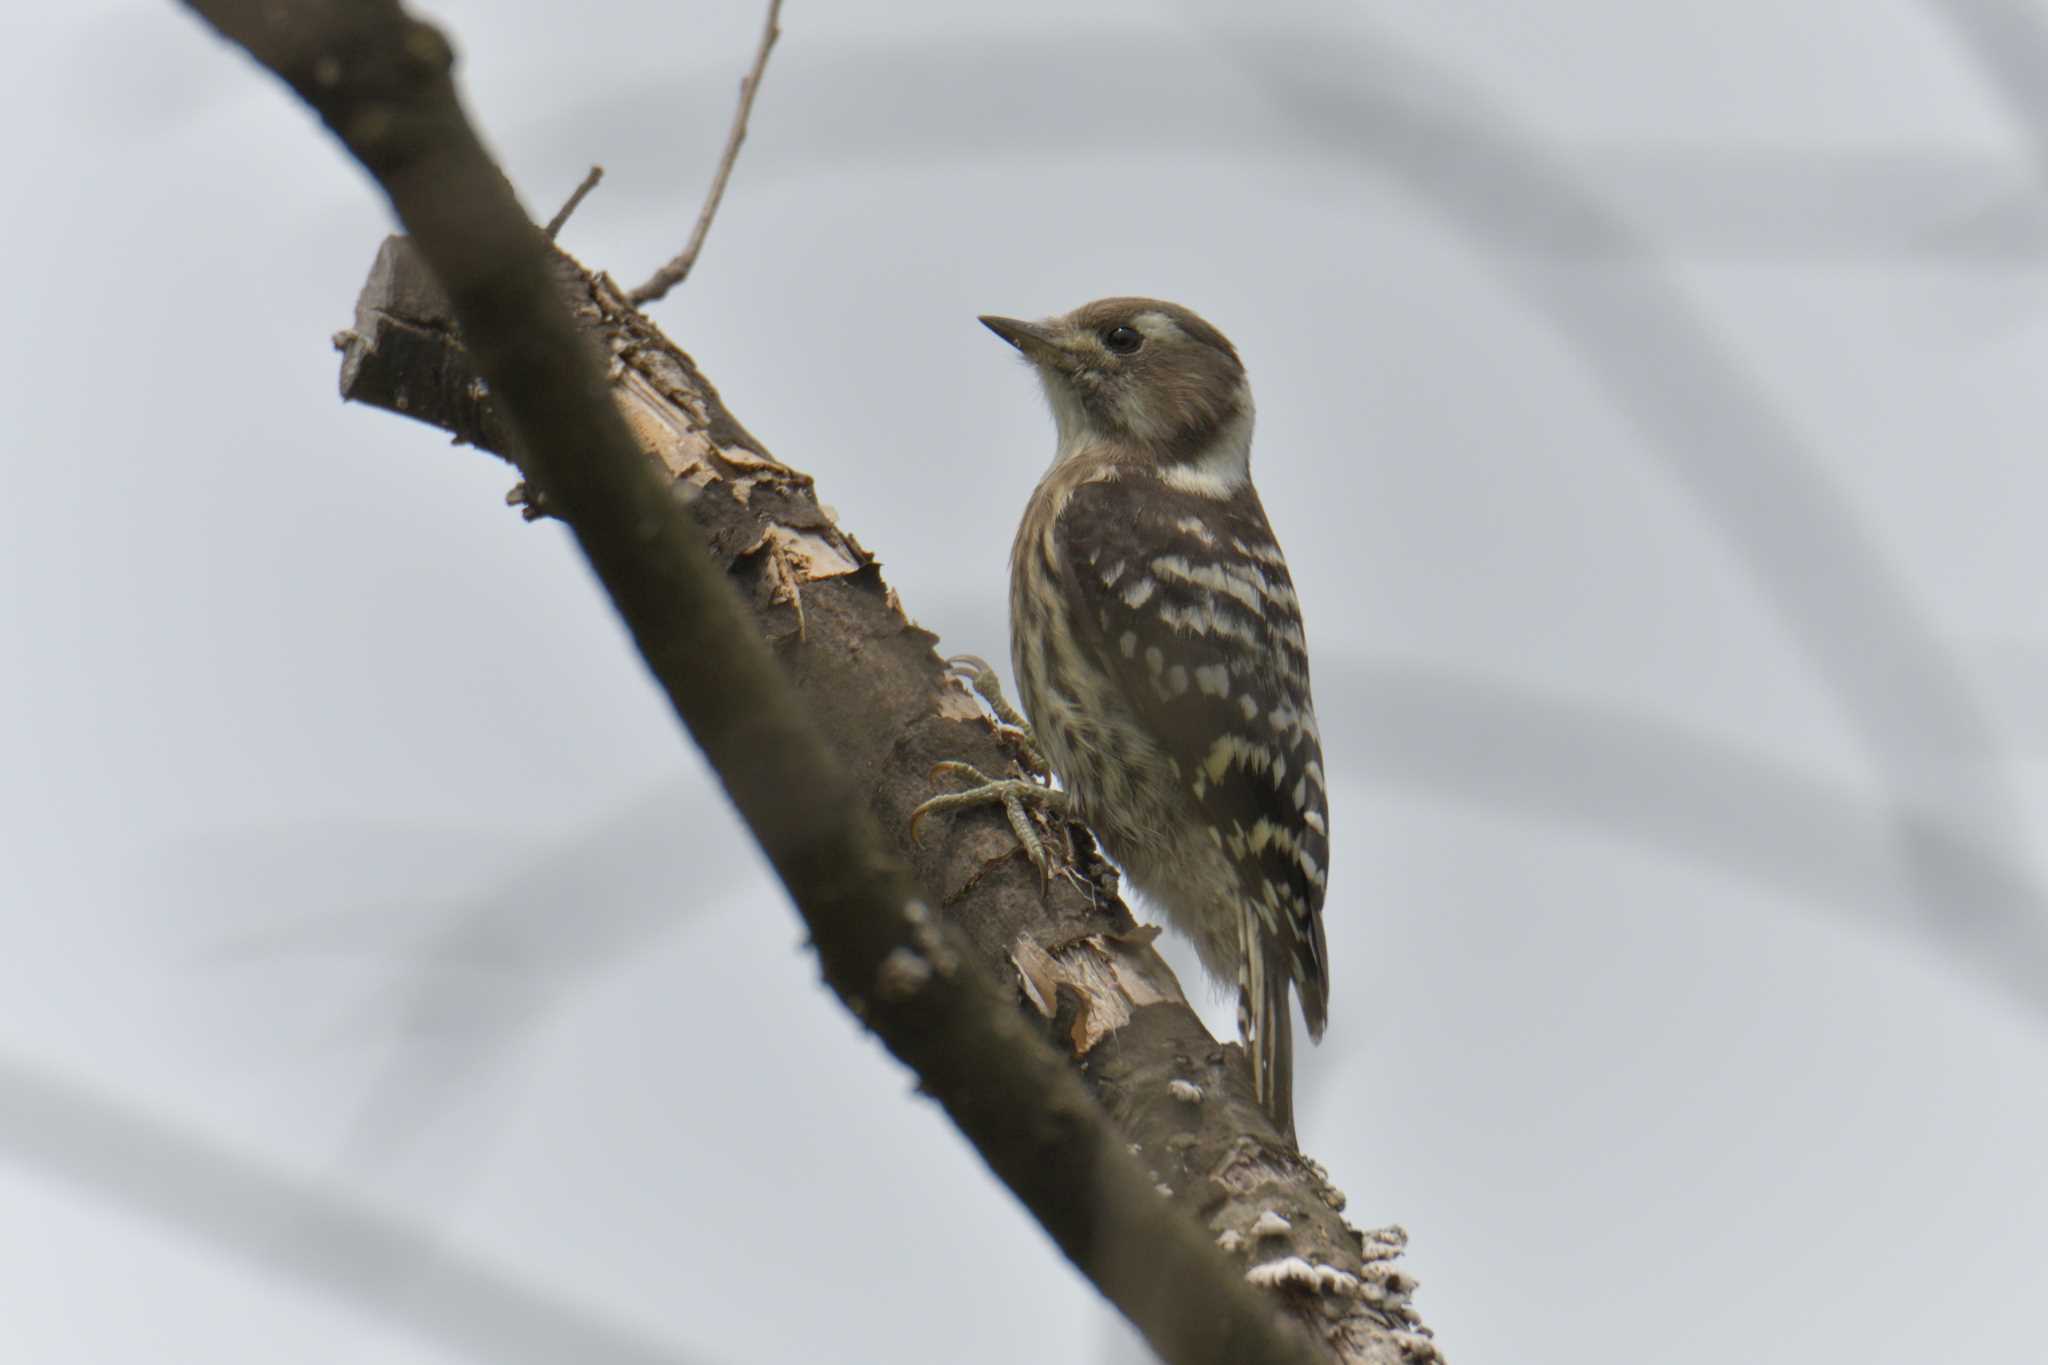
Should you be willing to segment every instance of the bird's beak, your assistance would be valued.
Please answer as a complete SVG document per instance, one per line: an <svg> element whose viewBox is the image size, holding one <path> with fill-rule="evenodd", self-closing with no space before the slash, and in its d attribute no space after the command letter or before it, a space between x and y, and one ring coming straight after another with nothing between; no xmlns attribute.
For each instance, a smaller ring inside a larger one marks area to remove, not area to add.
<svg viewBox="0 0 2048 1365"><path fill-rule="evenodd" d="M999 337L1012 345L1035 363L1060 371L1070 371L1073 367L1073 360L1055 341L1053 331L1044 324L997 316L983 315L978 320Z"/></svg>

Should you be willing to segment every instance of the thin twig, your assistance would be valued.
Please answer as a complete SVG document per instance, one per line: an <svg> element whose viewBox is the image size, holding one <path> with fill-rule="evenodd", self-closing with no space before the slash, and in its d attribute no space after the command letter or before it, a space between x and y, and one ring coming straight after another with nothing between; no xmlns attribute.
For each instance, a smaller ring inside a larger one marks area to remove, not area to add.
<svg viewBox="0 0 2048 1365"><path fill-rule="evenodd" d="M544 233L549 240L555 240L562 228L586 196L598 185L604 174L604 168L600 165L593 165L587 174L544 228Z"/></svg>
<svg viewBox="0 0 2048 1365"><path fill-rule="evenodd" d="M689 239L682 251L644 283L631 290L627 298L637 307L657 300L686 278L702 248L712 220L718 208L745 136L751 111L770 52L780 35L779 16L782 0L769 0L765 23L752 67L741 83L738 108L715 176Z"/></svg>

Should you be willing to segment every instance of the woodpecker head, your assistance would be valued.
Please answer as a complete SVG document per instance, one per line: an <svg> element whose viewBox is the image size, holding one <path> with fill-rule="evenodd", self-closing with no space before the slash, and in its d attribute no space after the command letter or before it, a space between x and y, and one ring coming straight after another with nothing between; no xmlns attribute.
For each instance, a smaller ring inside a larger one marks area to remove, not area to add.
<svg viewBox="0 0 2048 1365"><path fill-rule="evenodd" d="M1254 408L1242 364L1230 342L1212 326L1179 305L1143 298L1112 298L1093 302L1062 316L1035 323L994 316L981 316L982 324L1017 348L1035 367L1054 412L1059 432L1058 462L1091 450L1155 464L1167 480L1223 495L1245 482Z"/></svg>

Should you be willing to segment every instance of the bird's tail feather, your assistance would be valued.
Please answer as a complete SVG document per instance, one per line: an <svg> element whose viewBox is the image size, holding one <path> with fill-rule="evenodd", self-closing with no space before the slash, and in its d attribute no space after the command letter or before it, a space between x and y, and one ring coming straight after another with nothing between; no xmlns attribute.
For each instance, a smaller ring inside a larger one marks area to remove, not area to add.
<svg viewBox="0 0 2048 1365"><path fill-rule="evenodd" d="M1267 943L1253 910L1243 914L1239 977L1238 1021L1240 1038L1251 1062L1255 1097L1290 1142L1295 1136L1292 1102L1293 1057L1292 1014L1289 990L1293 963L1285 950Z"/></svg>

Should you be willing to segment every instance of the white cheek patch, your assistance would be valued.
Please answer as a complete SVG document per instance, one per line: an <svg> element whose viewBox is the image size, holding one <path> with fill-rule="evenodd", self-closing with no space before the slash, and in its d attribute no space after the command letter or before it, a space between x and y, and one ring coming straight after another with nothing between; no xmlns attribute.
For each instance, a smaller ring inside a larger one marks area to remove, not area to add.
<svg viewBox="0 0 2048 1365"><path fill-rule="evenodd" d="M1089 422L1085 408L1070 386L1052 373L1040 370L1039 377L1056 422L1057 440L1054 465L1063 463L1091 445L1098 439Z"/></svg>
<svg viewBox="0 0 2048 1365"><path fill-rule="evenodd" d="M1162 440L1171 434L1169 413L1159 412L1147 395L1125 388L1118 391L1113 404L1119 421L1123 428L1140 441L1151 442Z"/></svg>

